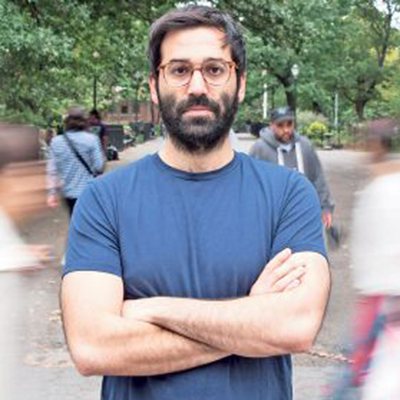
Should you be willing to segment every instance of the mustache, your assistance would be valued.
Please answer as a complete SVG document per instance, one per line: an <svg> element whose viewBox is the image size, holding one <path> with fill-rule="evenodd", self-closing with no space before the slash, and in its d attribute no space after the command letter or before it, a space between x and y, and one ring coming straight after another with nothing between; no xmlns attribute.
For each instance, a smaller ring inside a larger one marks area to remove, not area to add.
<svg viewBox="0 0 400 400"><path fill-rule="evenodd" d="M189 109L194 106L203 106L208 108L218 117L220 114L220 107L218 103L214 101L209 99L206 95L196 96L191 95L188 99L180 102L177 106L176 110L178 115L181 116Z"/></svg>

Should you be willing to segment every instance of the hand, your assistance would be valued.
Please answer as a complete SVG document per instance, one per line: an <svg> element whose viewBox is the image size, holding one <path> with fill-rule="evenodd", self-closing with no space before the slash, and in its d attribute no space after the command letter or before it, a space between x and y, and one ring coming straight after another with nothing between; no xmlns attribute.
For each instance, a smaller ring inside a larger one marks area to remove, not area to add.
<svg viewBox="0 0 400 400"><path fill-rule="evenodd" d="M329 211L324 211L322 214L322 222L324 226L326 229L330 229L332 225L333 220L333 216L331 212Z"/></svg>
<svg viewBox="0 0 400 400"><path fill-rule="evenodd" d="M59 204L58 196L54 195L49 195L47 199L47 205L52 208L57 207Z"/></svg>
<svg viewBox="0 0 400 400"><path fill-rule="evenodd" d="M305 266L299 258L294 257L290 249L285 249L274 257L266 266L252 287L250 292L250 296L271 293L277 293L292 290L298 287L301 283L301 278L306 272Z"/></svg>
<svg viewBox="0 0 400 400"><path fill-rule="evenodd" d="M37 259L43 264L48 263L54 260L53 247L48 245L34 244L36 245L27 245L27 250Z"/></svg>
<svg viewBox="0 0 400 400"><path fill-rule="evenodd" d="M13 221L19 223L29 217L35 217L46 210L46 179L44 163L36 162L18 162L5 166L0 175L1 207Z"/></svg>

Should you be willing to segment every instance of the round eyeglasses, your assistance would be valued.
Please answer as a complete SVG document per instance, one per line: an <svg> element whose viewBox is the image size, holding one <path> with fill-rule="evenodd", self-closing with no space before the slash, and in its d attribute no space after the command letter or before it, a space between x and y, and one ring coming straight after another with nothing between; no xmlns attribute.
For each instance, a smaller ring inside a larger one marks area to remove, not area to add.
<svg viewBox="0 0 400 400"><path fill-rule="evenodd" d="M163 71L163 75L166 82L169 86L176 87L186 86L191 80L195 70L199 70L201 73L206 83L213 86L221 86L226 84L230 79L232 68L238 69L236 65L233 61L217 60L207 60L199 67L194 67L193 64L187 61L171 61L159 67L158 69Z"/></svg>

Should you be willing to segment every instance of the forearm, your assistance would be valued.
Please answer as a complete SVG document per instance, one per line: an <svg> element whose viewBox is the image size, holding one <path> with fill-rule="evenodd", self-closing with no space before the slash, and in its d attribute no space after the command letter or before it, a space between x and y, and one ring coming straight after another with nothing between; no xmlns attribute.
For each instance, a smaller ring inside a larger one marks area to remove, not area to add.
<svg viewBox="0 0 400 400"><path fill-rule="evenodd" d="M321 205L321 208L325 210L333 211L334 207L334 203L327 183L321 166L318 167L314 179L311 181L316 189Z"/></svg>
<svg viewBox="0 0 400 400"><path fill-rule="evenodd" d="M55 195L57 195L58 191L58 175L56 165L54 160L52 157L47 161L46 170L46 187L48 196Z"/></svg>
<svg viewBox="0 0 400 400"><path fill-rule="evenodd" d="M143 376L156 375L185 370L207 364L228 356L224 352L214 349L209 346L181 336L175 333L151 324L111 315L102 319L93 330L80 335L81 339L69 341L70 349L79 370L85 375L102 375Z"/></svg>
<svg viewBox="0 0 400 400"><path fill-rule="evenodd" d="M297 317L288 312L290 305L285 306L284 296L276 295L259 296L223 301L207 301L191 299L167 298L155 298L153 302L155 306L147 318L153 323L192 339L233 354L249 357L265 357L291 353L302 349L297 349L297 336L302 328Z"/></svg>
<svg viewBox="0 0 400 400"><path fill-rule="evenodd" d="M329 293L330 284L326 261L319 265L308 265L309 271L304 275L302 284L296 289L288 292L278 293L269 293L232 300L218 301L172 298L155 298L132 301L131 305L125 305L124 308L129 307L134 316L138 319L152 323L226 352L248 357L263 357L305 351L311 346L321 326ZM323 259L318 254L317 259Z"/></svg>

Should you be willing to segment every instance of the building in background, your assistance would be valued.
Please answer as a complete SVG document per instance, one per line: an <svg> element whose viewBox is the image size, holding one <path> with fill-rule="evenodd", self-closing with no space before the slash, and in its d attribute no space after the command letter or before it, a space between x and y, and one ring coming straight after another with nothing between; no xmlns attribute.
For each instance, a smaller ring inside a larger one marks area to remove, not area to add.
<svg viewBox="0 0 400 400"><path fill-rule="evenodd" d="M149 102L141 102L139 103L134 100L122 100L115 103L115 105L110 108L108 112L104 112L104 121L108 124L127 124L129 123L140 122L158 124L160 121L158 107L154 105Z"/></svg>

